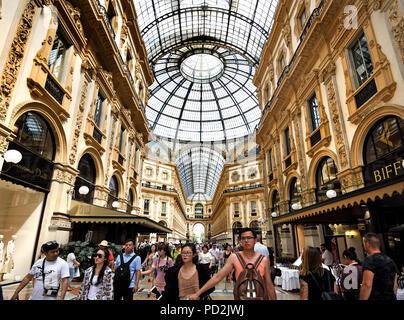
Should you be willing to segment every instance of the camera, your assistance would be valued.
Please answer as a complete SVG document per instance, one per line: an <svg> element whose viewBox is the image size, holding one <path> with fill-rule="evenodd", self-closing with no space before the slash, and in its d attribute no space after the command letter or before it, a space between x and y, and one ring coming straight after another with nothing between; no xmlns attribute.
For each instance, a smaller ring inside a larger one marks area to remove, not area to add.
<svg viewBox="0 0 404 320"><path fill-rule="evenodd" d="M57 297L59 289L60 288L53 288L51 289L44 289L43 296L53 297Z"/></svg>
<svg viewBox="0 0 404 320"><path fill-rule="evenodd" d="M165 272L168 270L168 266L166 265L162 266L159 267L160 271Z"/></svg>

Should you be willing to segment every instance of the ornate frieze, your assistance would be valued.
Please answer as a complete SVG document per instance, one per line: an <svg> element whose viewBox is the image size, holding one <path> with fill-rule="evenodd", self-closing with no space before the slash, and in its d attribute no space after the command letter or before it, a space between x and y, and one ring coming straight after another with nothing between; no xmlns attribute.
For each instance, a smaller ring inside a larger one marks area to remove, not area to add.
<svg viewBox="0 0 404 320"><path fill-rule="evenodd" d="M0 121L4 122L6 118L12 95L21 66L22 61L24 57L27 43L32 29L34 15L35 15L37 7L34 0L30 0L26 5L19 23L16 34L12 42L11 46L1 79L0 88Z"/></svg>
<svg viewBox="0 0 404 320"><path fill-rule="evenodd" d="M76 118L76 122L73 139L71 147L71 151L69 157L69 161L71 165L75 165L74 164L76 160L77 151L77 147L79 139L83 121L83 113L85 108L85 104L87 95L88 87L88 81L85 77L83 87L80 99L79 107Z"/></svg>
<svg viewBox="0 0 404 320"><path fill-rule="evenodd" d="M400 7L398 0L394 0L391 4L387 10L387 15L390 23L393 36L401 58L401 62L402 62L404 66L404 17L403 12Z"/></svg>

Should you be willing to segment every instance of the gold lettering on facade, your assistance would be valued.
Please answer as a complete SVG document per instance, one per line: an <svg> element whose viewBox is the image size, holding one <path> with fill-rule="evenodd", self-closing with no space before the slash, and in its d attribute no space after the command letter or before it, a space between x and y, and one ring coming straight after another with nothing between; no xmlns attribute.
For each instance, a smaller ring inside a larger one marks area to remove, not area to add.
<svg viewBox="0 0 404 320"><path fill-rule="evenodd" d="M399 173L399 170L397 170L404 167L400 166L401 162L402 161L396 161L395 163L388 165L378 170L374 170L373 173L375 180L376 183L381 182L379 181L385 180L391 178L390 173L393 173L393 169L391 168L394 168L394 174L396 177Z"/></svg>

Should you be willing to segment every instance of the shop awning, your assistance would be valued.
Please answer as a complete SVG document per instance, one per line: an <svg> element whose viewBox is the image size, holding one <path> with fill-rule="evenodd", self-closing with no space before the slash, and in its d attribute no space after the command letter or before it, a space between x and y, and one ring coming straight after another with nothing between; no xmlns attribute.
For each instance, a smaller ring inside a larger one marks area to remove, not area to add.
<svg viewBox="0 0 404 320"><path fill-rule="evenodd" d="M172 230L146 217L143 217L107 208L89 204L83 202L72 200L70 212L70 218L72 222L79 223L122 223L135 224L139 232L162 233L171 233Z"/></svg>
<svg viewBox="0 0 404 320"><path fill-rule="evenodd" d="M395 193L404 194L404 181L388 183L381 187L380 185L374 185L350 192L342 195L336 198L319 203L297 210L292 213L288 213L271 219L274 225L289 223L308 223L316 221L319 222L333 221L333 214L337 212L339 216L335 215L336 221L343 219L348 219L347 212L345 209L351 208L365 204L370 201L374 201L378 199L382 199L386 196L391 197Z"/></svg>

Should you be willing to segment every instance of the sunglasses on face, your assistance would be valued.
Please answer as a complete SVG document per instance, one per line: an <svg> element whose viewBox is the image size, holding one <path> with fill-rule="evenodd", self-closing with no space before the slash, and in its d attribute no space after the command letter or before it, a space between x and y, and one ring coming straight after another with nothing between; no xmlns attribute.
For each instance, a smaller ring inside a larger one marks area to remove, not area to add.
<svg viewBox="0 0 404 320"><path fill-rule="evenodd" d="M104 258L104 255L100 254L94 254L94 258L101 258L99 259Z"/></svg>

